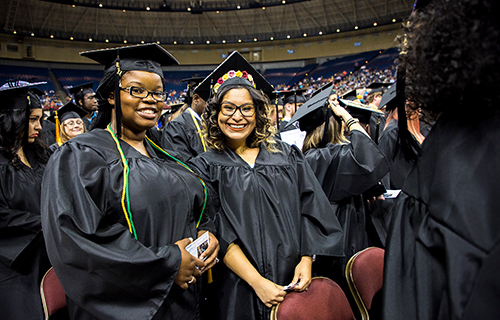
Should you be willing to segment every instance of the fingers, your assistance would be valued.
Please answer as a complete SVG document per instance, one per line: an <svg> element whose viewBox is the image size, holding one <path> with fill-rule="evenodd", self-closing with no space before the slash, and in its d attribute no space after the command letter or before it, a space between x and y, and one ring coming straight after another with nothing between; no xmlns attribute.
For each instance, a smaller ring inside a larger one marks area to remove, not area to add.
<svg viewBox="0 0 500 320"><path fill-rule="evenodd" d="M179 246L179 248L183 249L192 242L193 242L193 238L189 237L190 238L185 238L174 243Z"/></svg>

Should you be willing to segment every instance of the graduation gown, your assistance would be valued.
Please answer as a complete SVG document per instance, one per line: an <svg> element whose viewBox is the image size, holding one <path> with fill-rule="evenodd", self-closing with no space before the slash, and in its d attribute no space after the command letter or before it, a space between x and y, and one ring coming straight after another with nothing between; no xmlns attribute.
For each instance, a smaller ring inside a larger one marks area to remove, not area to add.
<svg viewBox="0 0 500 320"><path fill-rule="evenodd" d="M41 280L46 271L51 267L45 249L40 218L40 201L42 177L45 166L34 158L27 147L23 149L32 168L22 164L21 168L15 169L5 157L0 154L0 302L1 318L6 320L31 319L43 319L43 311L39 288Z"/></svg>
<svg viewBox="0 0 500 320"><path fill-rule="evenodd" d="M365 211L362 193L375 185L389 170L389 163L383 154L373 141L366 134L354 129L351 133L351 143L343 144L334 144L330 143L325 147L306 151L305 157L308 162L336 212L337 217L344 231L344 249L345 257L342 261L336 260L333 267L327 262L328 266L321 267L322 272L342 285L348 290L345 284L344 268L349 258L359 251L367 247L370 243L366 228L366 221L370 218ZM321 258L318 263L322 263Z"/></svg>
<svg viewBox="0 0 500 320"><path fill-rule="evenodd" d="M199 154L204 152L204 150L199 133L193 121L193 118L188 109L172 121L167 123L165 127L162 130L162 137L161 141L163 149L167 150L178 156L180 160L186 162L195 157ZM199 120L195 118L200 128L201 128L201 124Z"/></svg>
<svg viewBox="0 0 500 320"><path fill-rule="evenodd" d="M471 119L469 114L464 115L470 119L457 119L444 114L438 121L423 144L421 157L410 173L393 209L394 218L385 256L384 293L384 319L499 319L500 257L500 218L498 206L498 191L500 187L500 173L497 162L500 155L500 115L492 116L479 115L480 119Z"/></svg>
<svg viewBox="0 0 500 320"><path fill-rule="evenodd" d="M47 251L67 296L69 315L75 319L199 319L197 285L191 285L187 291L182 291L174 282L181 260L181 253L175 242L186 237L197 238L196 226L204 199L203 188L195 175L170 159L165 159L145 142L146 149L151 158L144 156L125 142L119 140L130 169L129 186L130 206L137 235L137 241L130 232L121 205L123 182L123 166L116 145L108 131L96 128L92 132L82 134L63 144L50 158L43 181L42 223L47 239ZM199 230L212 230L208 215L204 215Z"/></svg>
<svg viewBox="0 0 500 320"><path fill-rule="evenodd" d="M377 114L379 113L372 112L370 118L370 135L373 141L377 144L382 133L383 132L386 121L386 115L384 114Z"/></svg>
<svg viewBox="0 0 500 320"><path fill-rule="evenodd" d="M304 255L343 256L343 238L341 229L334 212L310 168L299 149L278 141L278 146L283 152L271 154L262 143L253 169L240 156L227 147L220 152L210 150L191 160L198 170L219 193L221 210L214 215L214 222L220 234L221 256L223 256L230 243L238 244L249 260L262 276L280 285L288 285L294 277L294 269ZM219 273L215 273L214 278L218 299L215 303L219 307L214 319L269 319L270 309L263 304L250 286L223 264L219 264Z"/></svg>
<svg viewBox="0 0 500 320"><path fill-rule="evenodd" d="M404 156L400 149L397 145L399 128L398 127L398 120L392 119L382 133L380 137L378 145L380 149L384 154L390 163L390 171L384 178L382 182L387 189L396 190L402 188L408 172L412 166L412 163L405 160Z"/></svg>

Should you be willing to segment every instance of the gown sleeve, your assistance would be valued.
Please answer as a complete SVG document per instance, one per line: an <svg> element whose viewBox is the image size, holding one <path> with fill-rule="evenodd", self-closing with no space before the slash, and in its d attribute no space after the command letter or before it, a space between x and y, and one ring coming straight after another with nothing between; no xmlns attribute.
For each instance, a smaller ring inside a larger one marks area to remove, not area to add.
<svg viewBox="0 0 500 320"><path fill-rule="evenodd" d="M300 212L302 219L301 242L301 255L317 255L341 257L344 255L343 248L344 247L342 230L334 211L308 163L305 159L301 151L296 147L292 146L290 157L291 162L295 163L298 176L298 183L300 199Z"/></svg>
<svg viewBox="0 0 500 320"><path fill-rule="evenodd" d="M188 136L187 131L195 131L185 127L185 123L179 121L171 121L162 131L162 137L161 139L162 147L166 150L173 153L173 155L179 158L179 160L186 162L197 155L193 149L197 146L192 145L194 142L190 140ZM192 133L196 135L196 132Z"/></svg>
<svg viewBox="0 0 500 320"><path fill-rule="evenodd" d="M351 136L351 143L340 145L335 145L331 144L317 152L313 152L307 153L306 158L312 169L316 174L320 183L323 187L330 201L340 201L350 197L359 195L377 184L389 171L389 164L386 158L382 152L368 136L363 133L353 130Z"/></svg>
<svg viewBox="0 0 500 320"><path fill-rule="evenodd" d="M32 260L28 261L29 257L36 258L31 253L36 252L43 243L43 238L41 234L41 223L39 213L11 208L9 201L5 195L7 191L11 193L24 192L18 185L7 185L4 179L0 179L0 235L0 260L8 266L19 270L32 269L27 265L31 266ZM0 165L0 177L6 177L9 166L5 165Z"/></svg>
<svg viewBox="0 0 500 320"><path fill-rule="evenodd" d="M42 223L49 257L67 295L71 301L98 319L151 319L166 298L173 285L176 274L181 262L181 252L175 244L158 247L146 247L132 236L125 224L118 222L120 216L116 211L122 208L112 208L110 199L115 203L121 201L113 196L122 192L113 189L110 172L110 166L103 155L91 148L73 143L66 143L53 154L47 166L43 181L42 206Z"/></svg>

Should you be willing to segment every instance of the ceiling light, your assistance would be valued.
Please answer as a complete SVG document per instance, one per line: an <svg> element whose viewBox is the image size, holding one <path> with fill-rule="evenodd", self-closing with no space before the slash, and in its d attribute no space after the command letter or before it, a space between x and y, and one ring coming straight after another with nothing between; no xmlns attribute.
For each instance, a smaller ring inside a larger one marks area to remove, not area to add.
<svg viewBox="0 0 500 320"><path fill-rule="evenodd" d="M190 13L191 9L190 6L189 8L188 6L187 11L189 11Z"/></svg>
<svg viewBox="0 0 500 320"><path fill-rule="evenodd" d="M255 42L259 40L256 38L253 39Z"/></svg>
<svg viewBox="0 0 500 320"><path fill-rule="evenodd" d="M241 43L243 41L240 39L238 39L238 42Z"/></svg>
<svg viewBox="0 0 500 320"><path fill-rule="evenodd" d="M55 37L53 35L49 35L51 36L49 37L53 39Z"/></svg>
<svg viewBox="0 0 500 320"><path fill-rule="evenodd" d="M145 8L147 9L145 10L150 11L151 8L149 6Z"/></svg>
<svg viewBox="0 0 500 320"><path fill-rule="evenodd" d="M274 37L270 37L270 40L273 41L274 39Z"/></svg>
<svg viewBox="0 0 500 320"><path fill-rule="evenodd" d="M340 32L340 29L335 30L338 32Z"/></svg>
<svg viewBox="0 0 500 320"><path fill-rule="evenodd" d="M356 27L354 29L358 30L358 26L354 26Z"/></svg>
<svg viewBox="0 0 500 320"><path fill-rule="evenodd" d="M99 5L99 7L101 7L102 9L103 6L101 2Z"/></svg>
<svg viewBox="0 0 500 320"><path fill-rule="evenodd" d="M110 41L107 39L104 41L107 43Z"/></svg>
<svg viewBox="0 0 500 320"><path fill-rule="evenodd" d="M125 8L124 10L123 8L122 12L126 12Z"/></svg>
<svg viewBox="0 0 500 320"><path fill-rule="evenodd" d="M307 37L307 33L304 33L303 36L306 37Z"/></svg>
<svg viewBox="0 0 500 320"><path fill-rule="evenodd" d="M72 5L73 8L77 6L73 5Z"/></svg>
<svg viewBox="0 0 500 320"><path fill-rule="evenodd" d="M71 35L70 40L74 40L74 39Z"/></svg>
<svg viewBox="0 0 500 320"><path fill-rule="evenodd" d="M208 39L206 42L207 45L211 43L210 42Z"/></svg>
<svg viewBox="0 0 500 320"><path fill-rule="evenodd" d="M194 45L194 41L190 41L191 46L193 43Z"/></svg>
<svg viewBox="0 0 500 320"><path fill-rule="evenodd" d="M36 34L32 33L31 32L31 36L34 36Z"/></svg>
<svg viewBox="0 0 500 320"><path fill-rule="evenodd" d="M160 44L160 41L157 41L157 44Z"/></svg>
<svg viewBox="0 0 500 320"><path fill-rule="evenodd" d="M126 44L127 42L127 40L122 41Z"/></svg>
<svg viewBox="0 0 500 320"><path fill-rule="evenodd" d="M286 4L286 1L284 0L282 2L282 4Z"/></svg>
<svg viewBox="0 0 500 320"><path fill-rule="evenodd" d="M392 21L393 23L397 21L398 20L394 19Z"/></svg>
<svg viewBox="0 0 500 320"><path fill-rule="evenodd" d="M287 35L287 39L290 39L290 35Z"/></svg>
<svg viewBox="0 0 500 320"><path fill-rule="evenodd" d="M262 10L265 10L266 8L267 7L262 7Z"/></svg>
<svg viewBox="0 0 500 320"><path fill-rule="evenodd" d="M88 42L92 42L92 38L87 39L90 41Z"/></svg>
<svg viewBox="0 0 500 320"><path fill-rule="evenodd" d="M17 34L17 33L14 29L13 34Z"/></svg>
<svg viewBox="0 0 500 320"><path fill-rule="evenodd" d="M141 40L141 44L144 44L146 42L142 41Z"/></svg>
<svg viewBox="0 0 500 320"><path fill-rule="evenodd" d="M241 6L239 5L238 4L237 9L241 9Z"/></svg>
<svg viewBox="0 0 500 320"><path fill-rule="evenodd" d="M320 30L319 35L323 35L323 32L321 31Z"/></svg>
<svg viewBox="0 0 500 320"><path fill-rule="evenodd" d="M173 44L176 45L177 43L177 41L174 41Z"/></svg>
<svg viewBox="0 0 500 320"><path fill-rule="evenodd" d="M222 43L226 43L226 40L222 40Z"/></svg>
<svg viewBox="0 0 500 320"><path fill-rule="evenodd" d="M377 23L376 22L372 25L377 26Z"/></svg>
<svg viewBox="0 0 500 320"><path fill-rule="evenodd" d="M216 11L217 15L219 12L220 11Z"/></svg>

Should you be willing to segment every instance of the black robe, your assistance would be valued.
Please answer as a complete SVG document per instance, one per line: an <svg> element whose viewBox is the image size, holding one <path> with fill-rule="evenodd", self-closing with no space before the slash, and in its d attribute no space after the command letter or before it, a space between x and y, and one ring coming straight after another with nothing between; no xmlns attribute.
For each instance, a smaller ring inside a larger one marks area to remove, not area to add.
<svg viewBox="0 0 500 320"><path fill-rule="evenodd" d="M187 237L197 238L196 226L204 199L203 188L194 174L175 162L162 156L145 143L150 158L143 155L126 143L119 140L130 169L129 182L130 204L138 239L134 239L128 228L121 204L123 181L123 166L116 145L108 131L96 129L91 132L82 134L63 144L50 158L43 181L42 223L46 237L47 251L67 296L69 312L74 319L199 319L197 285L191 285L187 291L182 291L174 282L181 260L181 252L174 242ZM214 230L213 225L205 214L199 230Z"/></svg>
<svg viewBox="0 0 500 320"><path fill-rule="evenodd" d="M344 270L349 258L373 242L369 237L366 228L366 223L369 218L365 210L362 193L377 184L380 179L389 171L389 165L387 159L373 141L365 134L354 129L351 133L351 142L342 145L329 143L326 147L306 151L305 156L313 171L336 212L337 217L344 231L344 259L335 261L333 267L327 259L324 266L319 267L324 276L328 276L348 290L345 280ZM322 263L320 258L318 264Z"/></svg>
<svg viewBox="0 0 500 320"><path fill-rule="evenodd" d="M386 121L386 115L373 112L372 111L370 118L370 135L373 141L377 144L384 129L384 128Z"/></svg>
<svg viewBox="0 0 500 320"><path fill-rule="evenodd" d="M199 154L204 152L204 150L199 133L193 121L193 118L188 109L172 121L167 123L162 130L162 137L161 142L164 149L169 151L180 158L179 160L186 162L195 157ZM195 118L200 128L201 130L201 124L199 120Z"/></svg>
<svg viewBox="0 0 500 320"><path fill-rule="evenodd" d="M294 277L294 269L304 255L343 256L343 235L335 214L326 197L299 149L278 141L278 145L283 152L271 153L262 144L253 169L234 152L228 148L221 152L209 151L200 155L191 161L219 193L221 210L215 214L214 221L220 235L221 258L231 242L238 244L251 263L263 277L281 285L288 285ZM222 263L214 277L218 300L213 302L220 308L215 313L215 319L269 319L270 309L263 304L250 286Z"/></svg>
<svg viewBox="0 0 500 320"><path fill-rule="evenodd" d="M46 253L43 239L40 214L40 201L42 177L45 166L34 158L27 148L23 148L30 164L31 168L22 164L21 168L15 169L5 157L0 154L0 286L0 318L7 320L32 319L43 319L43 311L39 288L41 280L45 272L51 267Z"/></svg>
<svg viewBox="0 0 500 320"><path fill-rule="evenodd" d="M384 280L385 300L383 308L385 319L500 319L499 301L500 297L500 217L498 204L500 185L500 171L498 165L500 154L500 115L490 116L482 114L474 119L467 113L462 120L445 115L441 117L431 131L423 144L421 157L415 167L411 170L393 211L394 218L386 252Z"/></svg>

